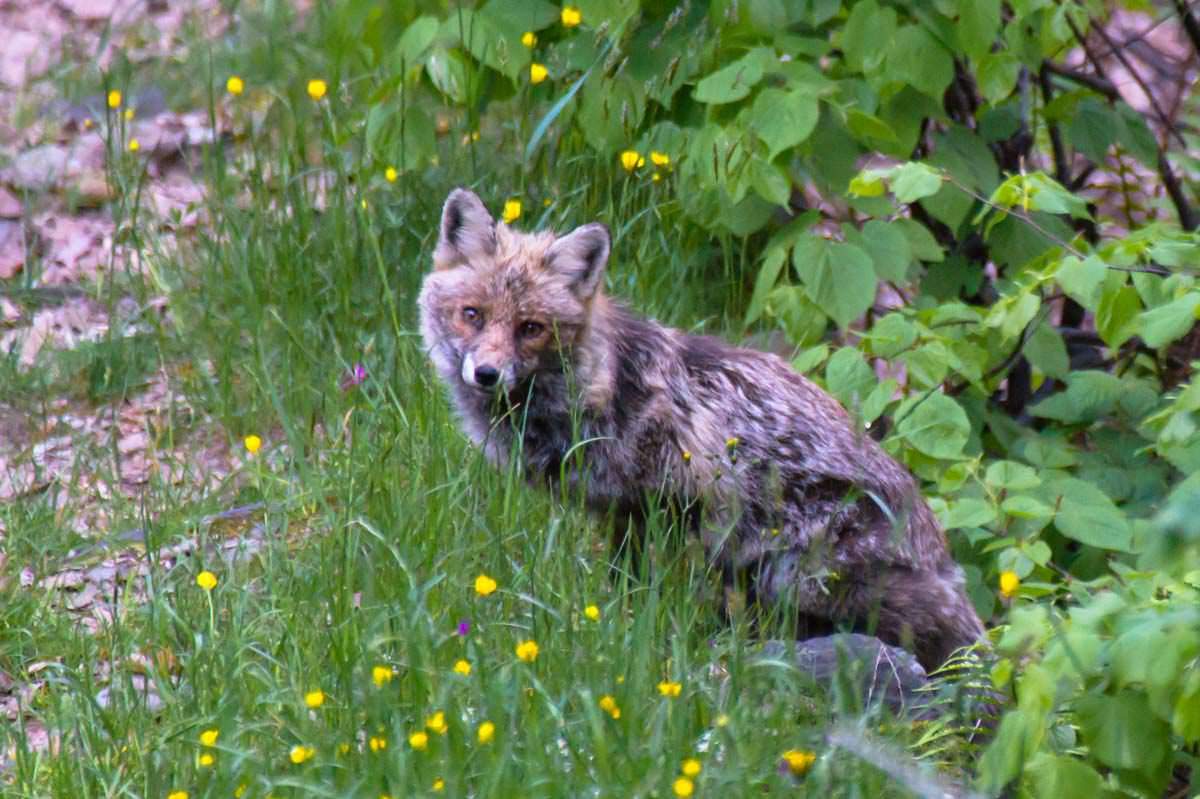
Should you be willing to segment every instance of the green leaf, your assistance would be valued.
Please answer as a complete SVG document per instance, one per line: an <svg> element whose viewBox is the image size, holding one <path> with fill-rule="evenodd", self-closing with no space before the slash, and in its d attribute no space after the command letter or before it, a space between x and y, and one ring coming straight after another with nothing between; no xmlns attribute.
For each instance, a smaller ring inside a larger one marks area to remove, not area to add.
<svg viewBox="0 0 1200 799"><path fill-rule="evenodd" d="M894 312L886 315L872 326L867 337L871 353L884 358L893 358L911 346L917 339L917 329L911 322L900 313Z"/></svg>
<svg viewBox="0 0 1200 799"><path fill-rule="evenodd" d="M905 281L908 268L914 258L907 238L902 230L895 224L879 220L870 220L863 226L862 237L865 247L872 259L876 273L880 279L901 283Z"/></svg>
<svg viewBox="0 0 1200 799"><path fill-rule="evenodd" d="M741 58L700 80L693 93L693 97L699 102L715 105L729 103L745 98L763 77L765 67L775 56L770 48L755 48Z"/></svg>
<svg viewBox="0 0 1200 799"><path fill-rule="evenodd" d="M1076 703L1076 715L1079 720L1081 734L1093 757L1109 767L1141 771L1156 768L1169 756L1169 727L1151 711L1144 694L1125 691L1114 696L1102 695L1089 695L1079 698Z"/></svg>
<svg viewBox="0 0 1200 799"><path fill-rule="evenodd" d="M1160 348L1184 336L1196 325L1197 311L1200 306L1200 292L1192 291L1166 304L1141 313L1141 336L1147 345L1153 348Z"/></svg>
<svg viewBox="0 0 1200 799"><path fill-rule="evenodd" d="M1001 20L1000 11L1000 0L959 0L959 21L955 28L960 46L973 59L990 52L998 34Z"/></svg>
<svg viewBox="0 0 1200 799"><path fill-rule="evenodd" d="M745 324L750 325L760 317L768 295L775 286L783 266L787 259L787 251L781 247L776 247L769 250L763 258L755 284L752 296L748 306Z"/></svg>
<svg viewBox="0 0 1200 799"><path fill-rule="evenodd" d="M843 329L865 312L874 301L877 281L870 256L860 248L849 244L833 242L810 233L801 237L793 250L793 263L810 299L836 322Z"/></svg>
<svg viewBox="0 0 1200 799"><path fill-rule="evenodd" d="M1108 272L1104 263L1098 256L1092 255L1083 260L1071 255L1064 257L1054 275L1055 280L1067 295L1089 310L1095 311L1101 299L1101 289Z"/></svg>
<svg viewBox="0 0 1200 799"><path fill-rule="evenodd" d="M955 400L943 394L934 393L905 402L897 411L897 416L901 417L896 429L896 434L902 437L918 450L934 458L947 459L959 458L970 434L970 423L964 410Z"/></svg>
<svg viewBox="0 0 1200 799"><path fill-rule="evenodd" d="M891 224L899 228L907 238L914 256L921 261L932 262L942 262L945 257L944 251L927 227L914 220L906 218L895 219Z"/></svg>
<svg viewBox="0 0 1200 799"><path fill-rule="evenodd" d="M470 83L471 68L462 54L456 50L447 50L441 47L435 47L426 58L426 70L434 86L453 103L461 104L465 101L467 88Z"/></svg>
<svg viewBox="0 0 1200 799"><path fill-rule="evenodd" d="M1059 379L1065 379L1070 371L1070 358L1062 336L1049 323L1043 322L1035 327L1023 350L1031 365L1046 375Z"/></svg>
<svg viewBox="0 0 1200 799"><path fill-rule="evenodd" d="M750 183L757 194L761 197L777 206L785 208L789 206L791 195L791 183L786 171L759 157L755 156L748 165Z"/></svg>
<svg viewBox="0 0 1200 799"><path fill-rule="evenodd" d="M1031 467L1014 461L1002 460L991 464L985 472L985 483L994 489L1005 489L1009 491L1017 491L1035 488L1041 484L1041 479Z"/></svg>
<svg viewBox="0 0 1200 799"><path fill-rule="evenodd" d="M1069 424L1094 421L1112 413L1126 390L1119 378L1107 372L1088 370L1072 372L1067 380L1067 389L1051 396L1030 408L1030 413L1037 417L1053 419Z"/></svg>
<svg viewBox="0 0 1200 799"><path fill-rule="evenodd" d="M841 49L847 65L857 71L867 73L874 72L882 62L888 50L886 39L896 28L896 11L889 7L880 8L875 0L866 0L855 3L842 30L841 41Z"/></svg>
<svg viewBox="0 0 1200 799"><path fill-rule="evenodd" d="M811 134L819 118L818 98L811 92L802 88L785 91L773 88L766 88L759 93L750 109L749 126L768 147L768 160L773 160L778 153L802 143Z"/></svg>
<svg viewBox="0 0 1200 799"><path fill-rule="evenodd" d="M1119 285L1119 287L1106 286L1096 313L1096 328L1101 337L1109 347L1116 349L1139 332L1142 305L1135 289L1129 285Z"/></svg>
<svg viewBox="0 0 1200 799"><path fill-rule="evenodd" d="M927 30L919 24L905 26L896 31L886 58L889 78L911 85L940 103L944 90L954 78L953 59L944 46Z"/></svg>
<svg viewBox="0 0 1200 799"><path fill-rule="evenodd" d="M996 517L996 511L994 505L983 499L967 497L959 499L948 504L946 512L939 515L944 528L948 529L957 529L983 527L993 522Z"/></svg>
<svg viewBox="0 0 1200 799"><path fill-rule="evenodd" d="M939 171L923 163L917 162L908 162L894 169L890 176L890 187L897 200L903 203L910 203L938 192L942 186L942 176Z"/></svg>
<svg viewBox="0 0 1200 799"><path fill-rule="evenodd" d="M1037 787L1036 796L1058 799L1096 799L1105 795L1102 778L1093 768L1076 758L1056 755L1040 751L1028 764L1026 772Z"/></svg>
<svg viewBox="0 0 1200 799"><path fill-rule="evenodd" d="M993 796L1000 795L1003 789L1019 776L1037 750L1045 734L1045 726L1042 716L1023 709L1017 709L1004 714L994 739L987 748L979 762L979 786L986 795Z"/></svg>
<svg viewBox="0 0 1200 799"><path fill-rule="evenodd" d="M852 347L843 347L837 351L829 361L825 369L826 389L849 410L859 406L878 382L875 373L866 362L861 352Z"/></svg>
<svg viewBox="0 0 1200 799"><path fill-rule="evenodd" d="M1053 503L1058 509L1053 523L1061 533L1069 538L1100 549L1127 552L1132 551L1132 529L1127 519L1107 495L1090 483L1073 477L1058 477L1045 487Z"/></svg>
<svg viewBox="0 0 1200 799"><path fill-rule="evenodd" d="M980 90L987 102L995 105L1011 95L1015 87L1020 74L1021 64L1020 60L1008 52L981 54L977 60L977 78Z"/></svg>
<svg viewBox="0 0 1200 799"><path fill-rule="evenodd" d="M421 58L433 42L438 32L440 25L439 21L431 16L422 16L414 20L407 27L394 48L390 56L390 61L395 71L399 72L401 68L409 69L420 63Z"/></svg>
<svg viewBox="0 0 1200 799"><path fill-rule="evenodd" d="M611 155L626 147L634 140L643 120L646 108L646 97L641 84L625 76L611 76L597 75L595 79L587 83L583 90L577 118L578 125L591 147L602 154Z"/></svg>

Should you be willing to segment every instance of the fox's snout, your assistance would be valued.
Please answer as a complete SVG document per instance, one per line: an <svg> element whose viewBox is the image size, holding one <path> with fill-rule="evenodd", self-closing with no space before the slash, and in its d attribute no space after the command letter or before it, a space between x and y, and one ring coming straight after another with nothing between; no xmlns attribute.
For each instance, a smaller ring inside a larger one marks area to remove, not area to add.
<svg viewBox="0 0 1200 799"><path fill-rule="evenodd" d="M514 370L511 365L503 365L493 358L472 352L464 354L461 370L462 380L467 384L476 388L485 389L491 389L502 383L504 388L511 390L515 381Z"/></svg>

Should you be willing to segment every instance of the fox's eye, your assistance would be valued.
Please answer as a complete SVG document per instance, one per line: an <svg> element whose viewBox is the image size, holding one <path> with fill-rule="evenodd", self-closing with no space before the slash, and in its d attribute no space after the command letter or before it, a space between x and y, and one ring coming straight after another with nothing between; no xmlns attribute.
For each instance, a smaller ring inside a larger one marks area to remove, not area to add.
<svg viewBox="0 0 1200 799"><path fill-rule="evenodd" d="M469 323L477 326L482 320L482 315L478 308L468 306L468 307L463 308L462 313L464 319Z"/></svg>
<svg viewBox="0 0 1200 799"><path fill-rule="evenodd" d="M541 323L536 321L524 321L520 327L520 332L523 337L535 337L539 335L545 330L545 326Z"/></svg>

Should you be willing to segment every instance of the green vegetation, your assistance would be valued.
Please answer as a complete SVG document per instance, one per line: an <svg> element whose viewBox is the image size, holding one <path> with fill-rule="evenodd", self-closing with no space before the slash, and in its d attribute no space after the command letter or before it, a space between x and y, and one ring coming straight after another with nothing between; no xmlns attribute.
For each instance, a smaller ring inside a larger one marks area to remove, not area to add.
<svg viewBox="0 0 1200 799"><path fill-rule="evenodd" d="M923 481L995 641L989 677L1011 699L993 739L969 742L943 722L900 724L869 708L863 736L885 740L891 757L990 795L1081 797L1196 793L1200 716L1200 379L1191 363L1200 298L1191 187L1149 195L1142 184L1176 157L1136 111L1060 64L1111 4L983 0L837 0L714 2L492 0L475 10L422 1L337 0L297 20L280 3L242 3L230 35L193 51L170 91L207 106L225 136L200 162L208 192L200 229L163 248L138 206L145 167L114 112L106 129L120 240L139 246L148 269L117 274L95 291L102 301L167 293L171 309L30 373L0 359L0 381L34 413L48 392L80 396L113 415L150 370L164 368L192 409L153 431L156 440L188 440L209 417L220 422L241 466L199 498L157 479L140 502L113 499L109 548L129 544L116 532L143 526L146 569L129 571L96 635L68 623L49 591L21 587L18 571L76 568L84 544L63 522L73 511L49 494L28 495L0 508L7 562L0 562L0 669L18 680L45 679L28 706L52 733L49 749L32 749L25 725L0 726L0 752L13 750L6 790L17 796L515 796L908 795L892 776L825 738L836 717L860 718L855 698L814 688L789 664L756 658L751 630L724 620L698 545L658 547L650 573L610 580L602 529L580 509L494 469L466 444L420 348L414 305L448 189L468 184L517 226L562 230L598 218L615 234L609 291L668 324L770 343L841 400ZM96 82L127 93L150 79L127 64ZM1121 206L1088 179L1100 170L1117 183ZM533 640L537 657L522 660L517 645ZM688 757L702 769L677 783ZM499 585L480 594L479 574Z"/></svg>

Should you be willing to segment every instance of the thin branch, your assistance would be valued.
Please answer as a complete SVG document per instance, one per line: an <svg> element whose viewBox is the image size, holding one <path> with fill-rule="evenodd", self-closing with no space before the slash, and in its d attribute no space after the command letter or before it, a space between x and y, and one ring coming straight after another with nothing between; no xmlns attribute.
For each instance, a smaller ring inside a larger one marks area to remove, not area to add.
<svg viewBox="0 0 1200 799"><path fill-rule="evenodd" d="M1173 4L1181 20L1184 30L1191 42L1198 55L1200 55L1200 23L1191 12L1191 9L1197 5L1197 2L1186 3L1181 0L1173 0Z"/></svg>
<svg viewBox="0 0 1200 799"><path fill-rule="evenodd" d="M1106 78L1074 70L1064 65L1045 59L1042 66L1047 70L1053 73L1079 84L1083 85L1112 100L1120 100L1121 96L1115 86Z"/></svg>
<svg viewBox="0 0 1200 799"><path fill-rule="evenodd" d="M1057 181L1064 186L1069 186L1073 182L1070 170L1070 166L1059 127L1056 122L1050 121L1048 125L1048 131L1053 153L1055 165L1055 176ZM1044 104L1049 105L1052 98L1052 85L1047 67L1044 62L1039 72L1039 83L1042 91Z"/></svg>

